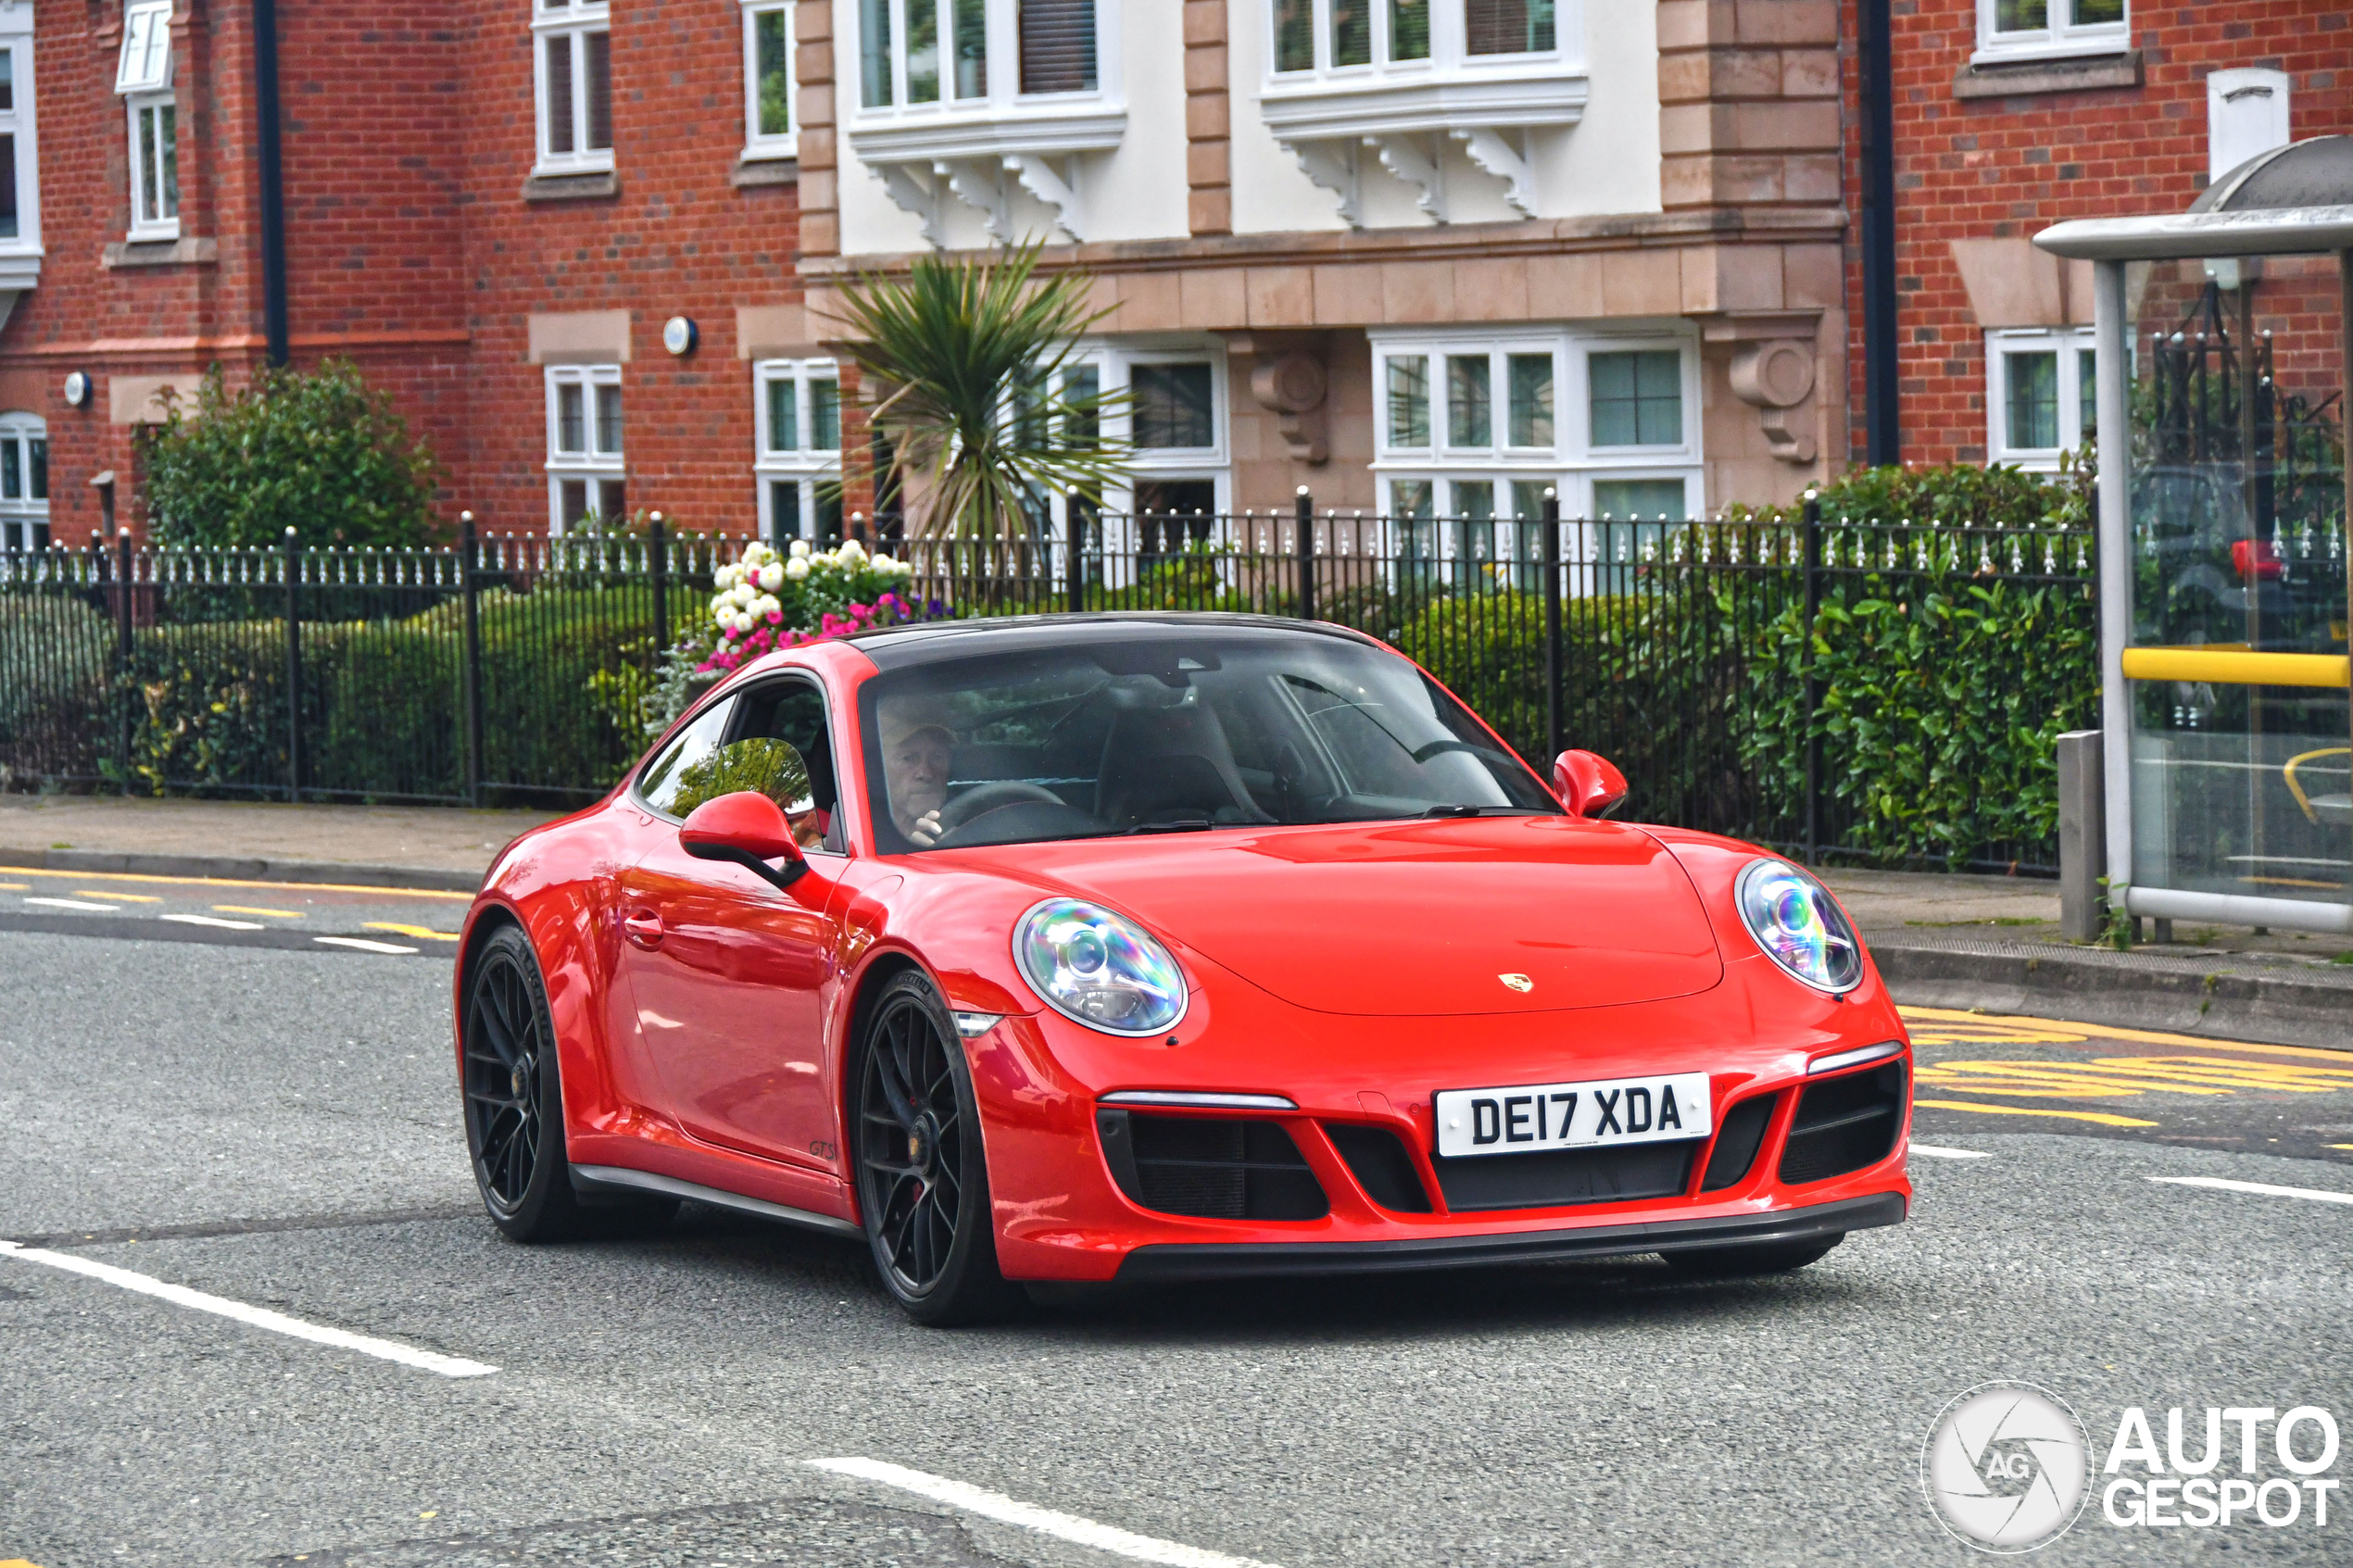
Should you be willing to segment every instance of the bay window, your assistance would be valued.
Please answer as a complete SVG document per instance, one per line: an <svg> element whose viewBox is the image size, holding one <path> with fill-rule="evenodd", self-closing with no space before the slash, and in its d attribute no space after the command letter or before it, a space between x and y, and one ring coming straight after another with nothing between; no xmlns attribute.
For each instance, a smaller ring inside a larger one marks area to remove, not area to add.
<svg viewBox="0 0 2353 1568"><path fill-rule="evenodd" d="M745 160L790 157L797 154L796 116L792 28L793 5L787 0L745 0L743 6L746 116Z"/></svg>
<svg viewBox="0 0 2353 1568"><path fill-rule="evenodd" d="M1981 63L2120 52L2130 47L2129 0L1978 0L1978 47L1972 60Z"/></svg>
<svg viewBox="0 0 2353 1568"><path fill-rule="evenodd" d="M613 524L626 519L621 369L620 365L551 366L546 371L550 532L559 534L585 521Z"/></svg>
<svg viewBox="0 0 2353 1568"><path fill-rule="evenodd" d="M1465 582L1486 573L1523 587L1533 585L1542 541L1537 529L1547 490L1556 492L1562 517L1577 522L1560 546L1576 592L1606 591L1609 563L1663 537L1667 524L1695 515L1701 503L1701 456L1696 442L1697 358L1693 344L1680 335L1606 340L1570 329L1375 334L1376 462L1381 509L1397 531L1388 546L1401 560L1427 562Z"/></svg>
<svg viewBox="0 0 2353 1568"><path fill-rule="evenodd" d="M128 123L131 220L127 236L132 241L174 240L180 237L176 100L172 88L171 6L169 0L140 0L127 7L115 91L124 101Z"/></svg>
<svg viewBox="0 0 2353 1568"><path fill-rule="evenodd" d="M1505 56L1554 56L1559 51L1562 19L1558 0L1271 0L1273 70L1278 79L1304 73L1356 72L1377 76L1394 67L1425 76L1431 69Z"/></svg>
<svg viewBox="0 0 2353 1568"><path fill-rule="evenodd" d="M1099 0L859 0L861 105L869 110L945 105L977 106L995 99L1095 93L1101 83Z"/></svg>
<svg viewBox="0 0 2353 1568"><path fill-rule="evenodd" d="M841 437L838 369L833 360L768 360L754 366L758 444L755 460L761 534L778 546L793 538L831 541L841 537Z"/></svg>
<svg viewBox="0 0 2353 1568"><path fill-rule="evenodd" d="M551 175L606 171L613 169L610 9L603 0L534 0L535 72L537 132L537 172Z"/></svg>

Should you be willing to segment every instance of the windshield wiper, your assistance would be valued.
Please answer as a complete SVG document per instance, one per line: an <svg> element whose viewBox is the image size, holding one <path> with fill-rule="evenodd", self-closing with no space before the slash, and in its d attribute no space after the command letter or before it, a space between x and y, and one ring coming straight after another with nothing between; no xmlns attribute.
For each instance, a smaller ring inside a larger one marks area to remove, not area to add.
<svg viewBox="0 0 2353 1568"><path fill-rule="evenodd" d="M1427 809L1418 814L1425 819L1474 818L1493 815L1539 815L1543 813L1536 809L1507 806L1456 804L1439 804Z"/></svg>
<svg viewBox="0 0 2353 1568"><path fill-rule="evenodd" d="M1111 836L1122 836L1207 831L1216 825L1205 819L1186 819L1165 822L1142 823L1116 833Z"/></svg>

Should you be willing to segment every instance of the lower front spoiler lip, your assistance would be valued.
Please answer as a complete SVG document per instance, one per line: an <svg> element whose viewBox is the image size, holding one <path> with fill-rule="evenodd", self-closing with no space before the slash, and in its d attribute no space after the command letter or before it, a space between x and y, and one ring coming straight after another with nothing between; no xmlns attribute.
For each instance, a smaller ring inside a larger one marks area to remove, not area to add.
<svg viewBox="0 0 2353 1568"><path fill-rule="evenodd" d="M1827 1240L1850 1231L1898 1223L1906 1218L1906 1198L1892 1192L1831 1203L1757 1214L1492 1235L1354 1243L1171 1244L1140 1246L1126 1255L1115 1277L1122 1284L1404 1271L1548 1262L1736 1245Z"/></svg>

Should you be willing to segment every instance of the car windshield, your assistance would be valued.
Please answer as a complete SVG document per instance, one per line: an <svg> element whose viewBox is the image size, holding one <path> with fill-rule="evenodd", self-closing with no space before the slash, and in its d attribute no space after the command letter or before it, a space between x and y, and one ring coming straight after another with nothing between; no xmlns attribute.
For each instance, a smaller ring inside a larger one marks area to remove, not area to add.
<svg viewBox="0 0 2353 1568"><path fill-rule="evenodd" d="M1246 628L1110 628L1055 646L1024 636L1021 646L887 667L861 691L867 774L884 852L1268 824L1304 824L1441 816L1558 813L1558 801L1453 697L1402 657L1332 634Z"/></svg>

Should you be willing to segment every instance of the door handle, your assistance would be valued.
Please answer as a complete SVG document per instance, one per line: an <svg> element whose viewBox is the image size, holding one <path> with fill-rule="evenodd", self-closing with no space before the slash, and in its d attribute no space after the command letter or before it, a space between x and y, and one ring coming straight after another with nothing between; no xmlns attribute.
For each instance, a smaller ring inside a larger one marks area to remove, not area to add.
<svg viewBox="0 0 2353 1568"><path fill-rule="evenodd" d="M659 915L650 910L642 909L630 912L623 921L625 935L634 945L649 949L659 946L663 936L663 926Z"/></svg>

